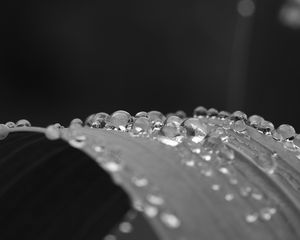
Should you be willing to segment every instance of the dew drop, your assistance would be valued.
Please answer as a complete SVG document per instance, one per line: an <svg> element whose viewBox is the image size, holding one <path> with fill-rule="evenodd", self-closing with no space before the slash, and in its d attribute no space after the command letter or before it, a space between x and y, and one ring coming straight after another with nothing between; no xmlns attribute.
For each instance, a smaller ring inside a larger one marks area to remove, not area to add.
<svg viewBox="0 0 300 240"><path fill-rule="evenodd" d="M199 119L195 118L189 118L183 122L183 126L186 130L186 133L187 137L191 137L194 138L193 141L198 142L202 141L207 134L208 132L207 126L205 124L201 123Z"/></svg>
<svg viewBox="0 0 300 240"><path fill-rule="evenodd" d="M25 119L20 119L22 120L17 121L16 126L19 127L30 127L31 125L29 121Z"/></svg>
<svg viewBox="0 0 300 240"><path fill-rule="evenodd" d="M263 199L263 195L256 190L253 190L251 194L251 197L254 199L259 201Z"/></svg>
<svg viewBox="0 0 300 240"><path fill-rule="evenodd" d="M211 155L207 154L203 155L200 155L202 156L200 157L206 161L210 161L211 159Z"/></svg>
<svg viewBox="0 0 300 240"><path fill-rule="evenodd" d="M121 170L122 169L122 165L120 159L119 159L115 157L111 156L109 159L103 162L103 168L110 172L117 172Z"/></svg>
<svg viewBox="0 0 300 240"><path fill-rule="evenodd" d="M193 159L182 159L182 163L187 166L190 167L194 167L195 165L195 160Z"/></svg>
<svg viewBox="0 0 300 240"><path fill-rule="evenodd" d="M220 190L220 185L216 184L213 184L211 188L213 189L211 190L218 191Z"/></svg>
<svg viewBox="0 0 300 240"><path fill-rule="evenodd" d="M186 118L186 113L184 111L180 110L179 110L177 111L176 111L175 115L181 118L182 119Z"/></svg>
<svg viewBox="0 0 300 240"><path fill-rule="evenodd" d="M174 214L166 212L162 212L160 216L161 220L167 227L172 228L177 228L179 227L181 223L180 221Z"/></svg>
<svg viewBox="0 0 300 240"><path fill-rule="evenodd" d="M300 134L297 134L293 140L294 145L299 148L300 148Z"/></svg>
<svg viewBox="0 0 300 240"><path fill-rule="evenodd" d="M272 138L276 141L282 141L283 139L283 137L276 131L278 130L274 130L271 132Z"/></svg>
<svg viewBox="0 0 300 240"><path fill-rule="evenodd" d="M9 128L13 128L17 126L16 125L15 123L10 121L11 122L7 122L5 125Z"/></svg>
<svg viewBox="0 0 300 240"><path fill-rule="evenodd" d="M177 146L180 142L175 139L173 139L163 136L159 136L158 135L157 140L166 145L168 145L173 147Z"/></svg>
<svg viewBox="0 0 300 240"><path fill-rule="evenodd" d="M126 128L129 123L131 119L131 117L129 113L125 111L121 110L119 110L115 112L111 115L109 126L110 125L116 128L117 129L122 131L126 131Z"/></svg>
<svg viewBox="0 0 300 240"><path fill-rule="evenodd" d="M250 213L252 214L247 214L245 218L246 222L251 223L252 223L256 222L258 218L258 214L256 213Z"/></svg>
<svg viewBox="0 0 300 240"><path fill-rule="evenodd" d="M132 227L131 223L127 222L122 222L119 226L119 231L123 233L130 233L132 231Z"/></svg>
<svg viewBox="0 0 300 240"><path fill-rule="evenodd" d="M252 188L249 186L244 186L246 187L242 187L240 188L240 192L241 196L245 197L249 196L250 192L251 194Z"/></svg>
<svg viewBox="0 0 300 240"><path fill-rule="evenodd" d="M73 119L70 123L70 128L74 128L81 127L83 123L83 121L81 119L77 118Z"/></svg>
<svg viewBox="0 0 300 240"><path fill-rule="evenodd" d="M100 146L97 145L93 147L94 151L98 153L102 153L104 150L104 148Z"/></svg>
<svg viewBox="0 0 300 240"><path fill-rule="evenodd" d="M138 112L135 116L137 118L143 117L148 118L148 113L144 111L140 111L142 112Z"/></svg>
<svg viewBox="0 0 300 240"><path fill-rule="evenodd" d="M244 112L240 111L236 111L232 113L230 117L231 120L235 121L242 120L246 120L247 118L247 116Z"/></svg>
<svg viewBox="0 0 300 240"><path fill-rule="evenodd" d="M110 234L106 236L105 235L104 240L117 240L117 238L113 235Z"/></svg>
<svg viewBox="0 0 300 240"><path fill-rule="evenodd" d="M251 126L255 128L259 128L258 127L264 119L260 116L256 115L251 115L253 116L250 116L248 120L249 120Z"/></svg>
<svg viewBox="0 0 300 240"><path fill-rule="evenodd" d="M235 156L234 152L233 150L228 148L227 146L223 146L222 149L221 147L217 153L218 156L223 159L224 158L230 161L234 160Z"/></svg>
<svg viewBox="0 0 300 240"><path fill-rule="evenodd" d="M133 176L131 180L132 180L133 184L138 187L143 187L147 186L149 182L147 181L149 180L144 177L140 176Z"/></svg>
<svg viewBox="0 0 300 240"><path fill-rule="evenodd" d="M194 109L193 116L196 117L205 117L207 114L207 110L206 108L202 106L198 106L198 107Z"/></svg>
<svg viewBox="0 0 300 240"><path fill-rule="evenodd" d="M143 211L147 217L152 218L156 217L158 213L158 209L156 207L149 205L145 205Z"/></svg>
<svg viewBox="0 0 300 240"><path fill-rule="evenodd" d="M222 167L220 169L219 167L219 172L220 172L225 175L229 175L230 173L228 169L229 168Z"/></svg>
<svg viewBox="0 0 300 240"><path fill-rule="evenodd" d="M298 149L298 148L294 143L293 141L286 139L288 140L284 141L283 146L284 148L290 151L297 151Z"/></svg>
<svg viewBox="0 0 300 240"><path fill-rule="evenodd" d="M265 207L267 208L262 208L260 211L260 215L261 219L267 221L271 219L273 214L277 213L276 212L276 209L274 208Z"/></svg>
<svg viewBox="0 0 300 240"><path fill-rule="evenodd" d="M89 120L90 124L89 122L90 127L95 128L104 128L106 125L110 117L107 113L101 112L96 114L95 114L92 119Z"/></svg>
<svg viewBox="0 0 300 240"><path fill-rule="evenodd" d="M226 111L221 111L218 113L218 117L221 119L225 119L230 117L230 113Z"/></svg>
<svg viewBox="0 0 300 240"><path fill-rule="evenodd" d="M232 128L235 132L240 133L244 132L245 131L247 126L246 125L244 121L245 120L237 120L237 121L233 123Z"/></svg>
<svg viewBox="0 0 300 240"><path fill-rule="evenodd" d="M179 127L183 121L183 119L175 115L173 115L169 116L166 120L166 125L175 126L175 127Z"/></svg>
<svg viewBox="0 0 300 240"><path fill-rule="evenodd" d="M74 147L77 148L81 148L85 146L86 136L82 135L78 136L77 136L73 139L69 140L69 144Z"/></svg>
<svg viewBox="0 0 300 240"><path fill-rule="evenodd" d="M60 138L60 130L56 127L53 125L51 125L47 127L45 131L45 136L50 140L56 140Z"/></svg>
<svg viewBox="0 0 300 240"><path fill-rule="evenodd" d="M164 200L161 195L148 194L147 197L148 202L154 205L162 205L164 204Z"/></svg>
<svg viewBox="0 0 300 240"><path fill-rule="evenodd" d="M144 117L140 117L136 119L134 123L132 128L132 132L135 134L144 133L148 133L151 127L151 125L148 118Z"/></svg>
<svg viewBox="0 0 300 240"><path fill-rule="evenodd" d="M277 129L277 132L282 136L284 140L290 139L294 137L295 137L296 133L294 128L290 125L286 124L284 124L280 125Z"/></svg>
<svg viewBox="0 0 300 240"><path fill-rule="evenodd" d="M259 131L263 133L263 134L270 135L273 130L274 130L274 126L271 122L264 120L257 126L259 127L257 127Z"/></svg>
<svg viewBox="0 0 300 240"><path fill-rule="evenodd" d="M157 123L161 124L165 121L165 117L161 112L157 111L152 111L148 112L148 118L149 118L151 123L153 124Z"/></svg>
<svg viewBox="0 0 300 240"><path fill-rule="evenodd" d="M6 138L9 134L9 129L6 125L2 124L0 124L0 140L2 140Z"/></svg>
<svg viewBox="0 0 300 240"><path fill-rule="evenodd" d="M232 201L234 199L234 195L231 193L227 193L224 198L225 198L226 201Z"/></svg>
<svg viewBox="0 0 300 240"><path fill-rule="evenodd" d="M208 117L212 117L213 118L218 116L218 111L216 109L212 108L211 108L207 110L207 115Z"/></svg>

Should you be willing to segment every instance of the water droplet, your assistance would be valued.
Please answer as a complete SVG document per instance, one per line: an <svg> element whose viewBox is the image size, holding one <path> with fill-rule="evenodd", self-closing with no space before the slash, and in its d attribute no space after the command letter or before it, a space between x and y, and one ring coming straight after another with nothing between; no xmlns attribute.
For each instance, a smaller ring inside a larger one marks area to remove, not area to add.
<svg viewBox="0 0 300 240"><path fill-rule="evenodd" d="M192 141L198 142L202 141L207 134L208 132L207 126L205 124L201 123L199 119L195 118L189 118L183 122L183 126L186 130L186 133L187 137L197 137Z"/></svg>
<svg viewBox="0 0 300 240"><path fill-rule="evenodd" d="M263 199L263 195L261 193L257 192L252 192L251 197L256 200L262 200Z"/></svg>
<svg viewBox="0 0 300 240"><path fill-rule="evenodd" d="M119 157L114 155L110 155L107 160L103 162L103 168L110 172L117 172L121 170L123 166L122 167L122 163Z"/></svg>
<svg viewBox="0 0 300 240"><path fill-rule="evenodd" d="M140 176L133 176L132 179L133 184L138 187L143 187L147 186L149 182L147 181L149 180L144 177Z"/></svg>
<svg viewBox="0 0 300 240"><path fill-rule="evenodd" d="M149 118L151 123L153 124L157 123L161 124L165 121L165 117L161 112L157 111L152 111L148 112L148 118Z"/></svg>
<svg viewBox="0 0 300 240"><path fill-rule="evenodd" d="M127 112L122 110L117 110L119 111L114 112L111 116L110 120L109 125L117 129L122 131L126 131L126 128L129 123L131 119L131 115Z"/></svg>
<svg viewBox="0 0 300 240"><path fill-rule="evenodd" d="M90 121L89 125L91 126L89 127L96 128L104 128L110 117L107 113L101 112L96 114L95 113L94 117L89 120Z"/></svg>
<svg viewBox="0 0 300 240"><path fill-rule="evenodd" d="M290 139L295 137L296 133L294 128L290 125L286 124L284 124L280 125L277 129L277 132L282 136L284 140Z"/></svg>
<svg viewBox="0 0 300 240"><path fill-rule="evenodd" d="M207 116L210 117L217 117L218 116L218 112L215 108L211 108L207 110Z"/></svg>
<svg viewBox="0 0 300 240"><path fill-rule="evenodd" d="M184 111L180 110L179 110L177 111L176 111L175 115L181 118L182 119L186 118L186 113Z"/></svg>
<svg viewBox="0 0 300 240"><path fill-rule="evenodd" d="M256 115L251 115L253 116L250 116L248 120L249 120L251 126L255 128L259 128L258 127L264 119L260 116Z"/></svg>
<svg viewBox="0 0 300 240"><path fill-rule="evenodd" d="M138 112L135 116L137 118L143 117L148 118L148 113L144 111L140 111L142 112Z"/></svg>
<svg viewBox="0 0 300 240"><path fill-rule="evenodd" d="M272 137L275 141L282 141L283 139L283 137L277 132L278 131L274 129L271 133Z"/></svg>
<svg viewBox="0 0 300 240"><path fill-rule="evenodd" d="M203 167L205 168L202 168L200 172L205 176L207 177L211 177L213 174L213 173L212 169L208 167Z"/></svg>
<svg viewBox="0 0 300 240"><path fill-rule="evenodd" d="M93 147L94 151L98 153L102 153L104 150L104 148L100 146L97 145Z"/></svg>
<svg viewBox="0 0 300 240"><path fill-rule="evenodd" d="M10 121L11 122L7 122L5 125L9 128L13 128L17 126L16 125L15 123Z"/></svg>
<svg viewBox="0 0 300 240"><path fill-rule="evenodd" d="M196 117L205 117L207 114L207 110L206 108L202 106L198 106L198 107L194 109L193 116Z"/></svg>
<svg viewBox="0 0 300 240"><path fill-rule="evenodd" d="M119 231L123 233L130 233L132 231L132 227L131 223L127 222L122 222L119 226Z"/></svg>
<svg viewBox="0 0 300 240"><path fill-rule="evenodd" d="M158 209L156 207L149 205L145 205L143 211L147 217L148 216L149 218L153 218L156 217L158 213Z"/></svg>
<svg viewBox="0 0 300 240"><path fill-rule="evenodd" d="M104 240L117 240L117 239L114 235L108 234L110 235L105 236Z"/></svg>
<svg viewBox="0 0 300 240"><path fill-rule="evenodd" d="M77 136L73 139L69 140L69 144L74 147L77 148L83 148L81 147L85 146L86 136L82 135L78 136Z"/></svg>
<svg viewBox="0 0 300 240"><path fill-rule="evenodd" d="M272 134L270 133L274 130L274 126L271 122L264 120L258 125L257 129L264 134L268 135Z"/></svg>
<svg viewBox="0 0 300 240"><path fill-rule="evenodd" d="M235 132L241 133L245 131L247 127L247 126L244 121L245 120L237 120L237 121L233 123L232 128Z"/></svg>
<svg viewBox="0 0 300 240"><path fill-rule="evenodd" d="M225 119L230 117L230 113L226 111L221 111L218 113L218 117L221 119Z"/></svg>
<svg viewBox="0 0 300 240"><path fill-rule="evenodd" d="M182 163L187 166L190 167L194 167L195 165L195 160L193 159L182 159Z"/></svg>
<svg viewBox="0 0 300 240"><path fill-rule="evenodd" d="M220 185L216 184L213 184L211 188L213 189L211 190L218 191L220 190Z"/></svg>
<svg viewBox="0 0 300 240"><path fill-rule="evenodd" d="M300 134L297 134L293 140L294 145L298 147L299 149L300 147Z"/></svg>
<svg viewBox="0 0 300 240"><path fill-rule="evenodd" d="M25 119L20 119L22 120L17 121L16 126L19 127L30 127L31 125L29 121Z"/></svg>
<svg viewBox="0 0 300 240"><path fill-rule="evenodd" d="M132 132L135 134L146 133L148 133L151 127L151 125L148 118L144 117L140 117L136 119L134 123L132 128Z"/></svg>
<svg viewBox="0 0 300 240"><path fill-rule="evenodd" d="M246 222L251 223L252 223L256 222L258 218L258 214L256 213L250 213L252 214L247 214L245 218Z"/></svg>
<svg viewBox="0 0 300 240"><path fill-rule="evenodd" d="M206 149L216 150L217 149L222 145L222 141L220 137L218 136L210 135L204 140L203 145L203 147Z"/></svg>
<svg viewBox="0 0 300 240"><path fill-rule="evenodd" d="M160 216L161 220L167 227L172 228L177 228L179 227L181 223L180 221L174 214L166 212L162 212Z"/></svg>
<svg viewBox="0 0 300 240"><path fill-rule="evenodd" d="M270 155L265 153L259 153L257 157L253 158L255 165L265 172L269 174L273 174L277 166L277 160L276 162L277 155L275 154Z"/></svg>
<svg viewBox="0 0 300 240"><path fill-rule="evenodd" d="M154 205L160 205L164 204L164 199L162 198L163 197L157 194L148 194L147 197L148 202Z"/></svg>
<svg viewBox="0 0 300 240"><path fill-rule="evenodd" d="M55 140L60 138L60 130L56 127L53 125L51 125L47 127L45 131L45 136L50 140Z"/></svg>
<svg viewBox="0 0 300 240"><path fill-rule="evenodd" d="M240 111L236 111L232 113L230 117L231 120L235 121L242 120L246 120L247 118L247 116L244 112Z"/></svg>
<svg viewBox="0 0 300 240"><path fill-rule="evenodd" d="M207 154L203 155L200 155L202 156L200 157L206 161L210 161L211 159L211 155Z"/></svg>
<svg viewBox="0 0 300 240"><path fill-rule="evenodd" d="M284 148L290 151L298 151L298 147L294 144L293 139L292 141L287 139L288 140L284 141L283 146Z"/></svg>
<svg viewBox="0 0 300 240"><path fill-rule="evenodd" d="M225 198L226 201L232 201L234 199L234 195L231 193L227 193L224 198Z"/></svg>
<svg viewBox="0 0 300 240"><path fill-rule="evenodd" d="M240 192L241 196L245 197L249 196L250 192L251 194L252 188L249 186L245 186L240 188Z"/></svg>
<svg viewBox="0 0 300 240"><path fill-rule="evenodd" d="M157 140L166 145L174 147L178 145L180 142L175 139L173 139L163 136L159 136L158 135Z"/></svg>
<svg viewBox="0 0 300 240"><path fill-rule="evenodd" d="M220 169L219 167L219 172L223 173L221 174L229 175L230 174L230 170L229 172L228 168L222 167Z"/></svg>
<svg viewBox="0 0 300 240"><path fill-rule="evenodd" d="M81 119L77 118L73 119L70 123L70 128L74 128L81 127L83 123L83 121Z"/></svg>
<svg viewBox="0 0 300 240"><path fill-rule="evenodd" d="M2 124L0 124L0 140L1 140L5 139L8 135L9 133L9 129L6 125Z"/></svg>
<svg viewBox="0 0 300 240"><path fill-rule="evenodd" d="M259 214L262 220L268 221L269 220L273 217L271 216L276 213L276 209L275 208L265 207L267 208L263 208L261 209Z"/></svg>

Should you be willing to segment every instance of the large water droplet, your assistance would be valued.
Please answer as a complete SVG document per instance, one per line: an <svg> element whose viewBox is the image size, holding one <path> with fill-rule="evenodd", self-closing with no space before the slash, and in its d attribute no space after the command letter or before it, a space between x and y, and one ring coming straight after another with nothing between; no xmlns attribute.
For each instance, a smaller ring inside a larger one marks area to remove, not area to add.
<svg viewBox="0 0 300 240"><path fill-rule="evenodd" d="M148 118L144 117L140 117L136 119L132 127L132 131L134 134L147 133L148 133L151 127L151 125Z"/></svg>
<svg viewBox="0 0 300 240"><path fill-rule="evenodd" d="M195 118L189 118L183 122L183 126L186 130L186 135L189 137L195 137L200 141L196 141L199 142L204 139L208 132L207 126L203 123L201 123L199 119Z"/></svg>
<svg viewBox="0 0 300 240"><path fill-rule="evenodd" d="M152 111L148 112L148 117L150 120L150 122L154 124L155 123L163 123L165 121L165 117L161 112L157 111Z"/></svg>
<svg viewBox="0 0 300 240"><path fill-rule="evenodd" d="M270 135L273 130L274 130L274 126L271 122L264 120L258 125L257 129L261 132L267 135Z"/></svg>
<svg viewBox="0 0 300 240"><path fill-rule="evenodd" d="M283 140L283 136L282 138L281 134L278 133L277 130L274 129L271 133L272 137L275 141L282 141Z"/></svg>
<svg viewBox="0 0 300 240"><path fill-rule="evenodd" d="M110 120L109 125L114 127L122 131L126 131L126 128L129 123L131 119L131 117L129 113L125 111L121 110L114 112L111 116Z"/></svg>
<svg viewBox="0 0 300 240"><path fill-rule="evenodd" d="M95 128L103 128L105 127L107 122L108 122L110 116L106 113L102 112L95 114L93 118L88 121L92 122L88 124L90 124L90 127Z"/></svg>
<svg viewBox="0 0 300 240"><path fill-rule="evenodd" d="M167 227L172 228L177 228L179 227L181 223L179 219L174 214L166 212L162 212L160 216L161 220Z"/></svg>
<svg viewBox="0 0 300 240"><path fill-rule="evenodd" d="M171 115L170 117L169 115L165 122L167 126L168 125L175 126L175 127L179 127L183 121L184 120L179 117L174 115Z"/></svg>
<svg viewBox="0 0 300 240"><path fill-rule="evenodd" d="M207 110L207 116L210 117L217 117L218 115L218 110L215 109L215 108L211 108Z"/></svg>
<svg viewBox="0 0 300 240"><path fill-rule="evenodd" d="M252 127L257 128L261 123L264 119L260 116L256 115L251 115L253 116L250 116L248 120L249 120L250 124Z"/></svg>
<svg viewBox="0 0 300 240"><path fill-rule="evenodd" d="M138 112L135 116L136 118L145 117L147 118L148 117L148 113L144 111L140 111L142 112Z"/></svg>
<svg viewBox="0 0 300 240"><path fill-rule="evenodd" d="M296 133L294 128L290 125L286 124L284 124L280 125L277 129L277 132L282 136L284 140L290 139L294 137L295 137Z"/></svg>
<svg viewBox="0 0 300 240"><path fill-rule="evenodd" d="M16 126L19 127L30 127L31 125L31 124L28 120L24 119L20 119L22 120L17 121Z"/></svg>
<svg viewBox="0 0 300 240"><path fill-rule="evenodd" d="M50 140L55 140L60 138L60 130L56 127L53 125L51 125L47 127L45 132L45 136Z"/></svg>
<svg viewBox="0 0 300 240"><path fill-rule="evenodd" d="M234 122L232 126L232 129L236 132L241 133L245 131L247 127L246 122L245 124L244 120L238 120Z"/></svg>

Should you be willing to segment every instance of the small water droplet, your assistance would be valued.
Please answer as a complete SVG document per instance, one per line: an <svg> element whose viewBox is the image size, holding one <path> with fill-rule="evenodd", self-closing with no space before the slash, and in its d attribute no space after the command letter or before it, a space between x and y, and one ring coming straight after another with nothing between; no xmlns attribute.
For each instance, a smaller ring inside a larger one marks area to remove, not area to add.
<svg viewBox="0 0 300 240"><path fill-rule="evenodd" d="M131 223L127 222L122 222L119 226L119 231L123 233L130 233L132 231L132 227Z"/></svg>
<svg viewBox="0 0 300 240"><path fill-rule="evenodd" d="M296 133L294 128L290 125L286 124L284 124L280 125L277 129L277 132L282 136L284 140L290 139L295 137Z"/></svg>
<svg viewBox="0 0 300 240"><path fill-rule="evenodd" d="M234 194L230 193L227 193L224 198L225 198L226 201L232 201L234 198Z"/></svg>
<svg viewBox="0 0 300 240"><path fill-rule="evenodd" d="M76 136L76 137L70 140L69 139L69 144L72 146L76 148L83 148L81 147L85 146L86 136L82 135L78 136Z"/></svg>
<svg viewBox="0 0 300 240"><path fill-rule="evenodd" d="M267 221L271 219L272 218L272 214L273 216L276 212L276 209L275 208L265 207L267 208L263 208L261 209L259 214L260 214L261 219Z"/></svg>
<svg viewBox="0 0 300 240"><path fill-rule="evenodd" d="M211 190L218 191L220 190L220 185L216 184L213 184L211 188L213 189Z"/></svg>
<svg viewBox="0 0 300 240"><path fill-rule="evenodd" d="M211 155L207 154L203 155L200 155L202 156L200 157L206 161L210 161L211 159Z"/></svg>
<svg viewBox="0 0 300 240"><path fill-rule="evenodd" d="M275 141L282 141L283 139L283 137L277 132L278 131L274 129L271 133L272 137Z"/></svg>
<svg viewBox="0 0 300 240"><path fill-rule="evenodd" d="M148 202L154 205L163 205L164 203L164 199L162 198L163 197L157 194L148 194L147 197Z"/></svg>
<svg viewBox="0 0 300 240"><path fill-rule="evenodd" d="M20 119L22 120L17 121L16 126L19 127L30 127L31 125L31 124L28 120L24 119Z"/></svg>
<svg viewBox="0 0 300 240"><path fill-rule="evenodd" d="M73 119L70 123L70 128L73 128L82 127L83 121L81 119L77 118Z"/></svg>
<svg viewBox="0 0 300 240"><path fill-rule="evenodd" d="M138 187L143 187L147 186L149 182L148 183L148 179L142 176L133 176L131 180L132 180L133 184Z"/></svg>
<svg viewBox="0 0 300 240"><path fill-rule="evenodd" d="M293 141L286 139L288 140L284 141L283 146L284 148L290 151L298 151L298 147L295 145Z"/></svg>
<svg viewBox="0 0 300 240"><path fill-rule="evenodd" d="M105 127L107 122L108 122L110 116L106 113L102 112L99 112L99 113L92 115L86 119L86 125L90 126L92 128L103 128Z"/></svg>
<svg viewBox="0 0 300 240"><path fill-rule="evenodd" d="M299 148L300 148L300 134L297 134L293 140L294 145Z"/></svg>
<svg viewBox="0 0 300 240"><path fill-rule="evenodd" d="M147 217L148 216L149 218L153 218L156 217L158 213L158 209L156 207L149 205L145 205L143 211Z"/></svg>
<svg viewBox="0 0 300 240"><path fill-rule="evenodd" d="M158 135L157 140L166 145L168 145L173 147L177 146L180 142L175 139L173 139L163 136L159 136Z"/></svg>
<svg viewBox="0 0 300 240"><path fill-rule="evenodd" d="M181 223L179 219L174 214L166 212L162 212L160 216L161 220L167 227L172 228L177 228L179 227Z"/></svg>
<svg viewBox="0 0 300 240"><path fill-rule="evenodd" d="M232 128L235 132L240 133L244 132L246 130L247 126L244 121L245 120L237 120L237 121L233 123Z"/></svg>
<svg viewBox="0 0 300 240"><path fill-rule="evenodd" d="M262 121L261 121L259 125L257 127L258 131L262 132L263 134L270 135L273 130L274 130L274 126L271 122L264 120Z"/></svg>
<svg viewBox="0 0 300 240"><path fill-rule="evenodd" d="M102 153L104 150L104 148L100 146L97 145L93 147L94 151L98 153Z"/></svg>
<svg viewBox="0 0 300 240"><path fill-rule="evenodd" d="M166 120L166 125L177 127L178 127L182 124L183 120L183 119L175 115L170 115L172 116L168 116L168 118Z"/></svg>
<svg viewBox="0 0 300 240"><path fill-rule="evenodd" d="M251 194L252 188L249 186L244 186L246 187L242 187L240 188L240 192L241 196L245 197L249 196L250 192Z"/></svg>
<svg viewBox="0 0 300 240"><path fill-rule="evenodd" d="M190 167L194 167L195 165L195 160L193 159L182 159L182 163L187 166Z"/></svg>
<svg viewBox="0 0 300 240"><path fill-rule="evenodd" d="M233 150L228 148L227 146L223 146L222 149L221 147L217 153L218 156L223 159L224 158L230 161L234 160L235 156L234 152Z"/></svg>
<svg viewBox="0 0 300 240"><path fill-rule="evenodd" d="M218 110L215 109L215 108L211 108L207 110L207 116L213 118L218 116Z"/></svg>
<svg viewBox="0 0 300 240"><path fill-rule="evenodd" d="M259 201L263 199L263 195L256 190L253 190L252 194L251 192L251 197L254 199Z"/></svg>
<svg viewBox="0 0 300 240"><path fill-rule="evenodd" d="M117 240L117 238L113 235L110 234L106 236L105 235L104 240Z"/></svg>
<svg viewBox="0 0 300 240"><path fill-rule="evenodd" d="M256 213L250 213L252 214L247 214L245 218L246 222L251 223L252 223L256 222L258 218L258 214Z"/></svg>
<svg viewBox="0 0 300 240"><path fill-rule="evenodd" d="M8 128L12 128L16 127L16 124L13 122L10 121L5 124Z"/></svg>
<svg viewBox="0 0 300 240"><path fill-rule="evenodd" d="M226 111L221 111L218 113L218 117L221 119L225 119L230 117L230 113Z"/></svg>

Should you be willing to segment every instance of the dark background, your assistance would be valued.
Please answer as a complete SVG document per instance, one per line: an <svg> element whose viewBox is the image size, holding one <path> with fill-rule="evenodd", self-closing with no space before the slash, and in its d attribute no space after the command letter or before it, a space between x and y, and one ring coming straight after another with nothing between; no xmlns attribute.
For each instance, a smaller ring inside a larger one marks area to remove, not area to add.
<svg viewBox="0 0 300 240"><path fill-rule="evenodd" d="M0 117L1 122L23 118L30 120L33 125L45 126L50 123L59 122L66 125L75 117L84 118L92 113L103 111L110 113L116 110L123 109L133 114L142 110L157 110L167 113L181 109L190 114L196 106L201 105L229 111L242 110L249 115L258 114L273 122L277 126L282 123L289 123L300 129L300 117L298 81L300 76L299 60L300 46L300 30L283 24L279 19L279 12L285 2L277 0L268 0L257 1L254 15L247 17L241 16L236 9L239 1L203 0L102 1L31 1L8 1L1 11L1 41L0 102L1 106Z"/></svg>

